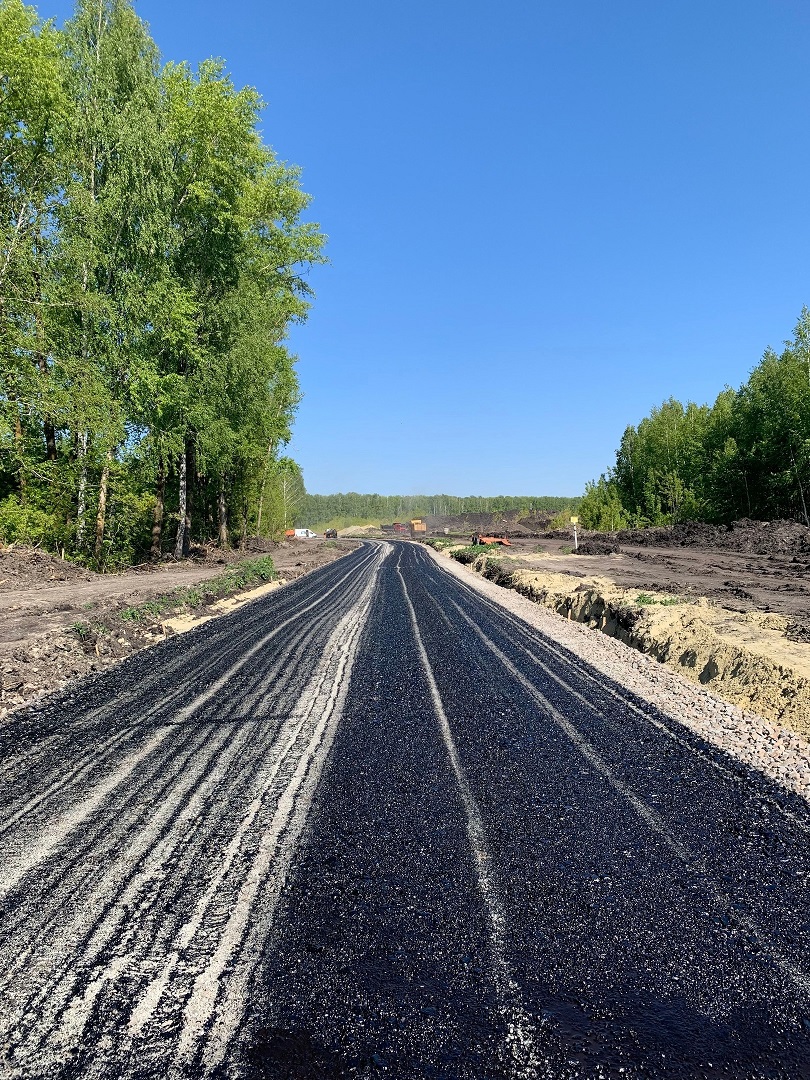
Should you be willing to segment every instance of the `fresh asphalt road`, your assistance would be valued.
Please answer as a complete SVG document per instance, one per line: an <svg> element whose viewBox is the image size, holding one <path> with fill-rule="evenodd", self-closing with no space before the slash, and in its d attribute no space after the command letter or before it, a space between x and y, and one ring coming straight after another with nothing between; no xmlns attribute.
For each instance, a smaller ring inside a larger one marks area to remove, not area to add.
<svg viewBox="0 0 810 1080"><path fill-rule="evenodd" d="M416 544L370 544L242 610L152 649L0 728L0 1078L319 1078L720 1077L744 1080L810 1077L810 817L806 804L745 769L446 572Z"/></svg>

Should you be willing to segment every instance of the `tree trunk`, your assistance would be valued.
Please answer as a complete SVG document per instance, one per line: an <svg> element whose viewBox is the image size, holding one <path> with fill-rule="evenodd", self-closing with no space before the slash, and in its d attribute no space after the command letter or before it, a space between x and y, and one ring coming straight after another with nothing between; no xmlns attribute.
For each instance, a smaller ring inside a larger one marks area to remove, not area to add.
<svg viewBox="0 0 810 1080"><path fill-rule="evenodd" d="M37 347L35 354L35 362L44 380L48 375L49 371L46 356L46 349L44 323L42 311L42 299L41 274L35 273L37 307L35 311ZM55 461L57 456L55 437L55 430L51 416L46 413L43 419L43 425L47 457L47 461ZM45 396L47 401L47 392Z"/></svg>
<svg viewBox="0 0 810 1080"><path fill-rule="evenodd" d="M96 566L100 566L104 533L105 529L107 495L110 469L113 453L111 447L107 452L101 477L95 535L94 555Z"/></svg>
<svg viewBox="0 0 810 1080"><path fill-rule="evenodd" d="M262 480L258 502L256 536L258 539L261 535L261 523L268 471L273 449L272 442L268 447L262 478Z"/></svg>
<svg viewBox="0 0 810 1080"><path fill-rule="evenodd" d="M185 449L179 456L178 468L179 480L179 504L178 527L174 553L174 557L179 560L183 557L186 544L185 536L187 516L187 467Z"/></svg>
<svg viewBox="0 0 810 1080"><path fill-rule="evenodd" d="M20 415L20 406L18 402L15 414L15 449L18 462L18 477L20 492L23 497L25 495L26 485L23 433Z"/></svg>
<svg viewBox="0 0 810 1080"><path fill-rule="evenodd" d="M57 457L57 451L55 437L55 429L51 417L46 414L43 420L43 426L46 445L47 461L55 461ZM47 361L43 352L38 352L36 358L36 362L39 369L43 376L47 375L48 371Z"/></svg>
<svg viewBox="0 0 810 1080"><path fill-rule="evenodd" d="M217 505L218 533L218 543L219 547L224 549L228 547L227 510L225 492L225 484L224 475L220 474L219 483Z"/></svg>
<svg viewBox="0 0 810 1080"><path fill-rule="evenodd" d="M190 553L194 488L194 482L196 475L196 459L195 448L193 440L187 437L185 443L186 475L185 526L183 537L183 556L188 557ZM189 477L192 482L189 484Z"/></svg>
<svg viewBox="0 0 810 1080"><path fill-rule="evenodd" d="M165 469L161 465L157 480L153 521L150 555L150 559L154 561L160 559L161 551L162 529L164 512L166 477Z"/></svg>
<svg viewBox="0 0 810 1080"><path fill-rule="evenodd" d="M80 471L77 498L77 543L81 544L83 539L86 521L87 456L88 442L88 434L85 430L79 434L77 444L77 454L80 464Z"/></svg>

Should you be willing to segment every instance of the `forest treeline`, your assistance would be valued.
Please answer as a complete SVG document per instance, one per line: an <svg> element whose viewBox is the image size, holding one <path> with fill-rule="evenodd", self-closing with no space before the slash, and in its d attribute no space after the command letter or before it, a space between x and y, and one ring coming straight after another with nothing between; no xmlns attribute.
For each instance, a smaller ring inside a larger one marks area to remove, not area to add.
<svg viewBox="0 0 810 1080"><path fill-rule="evenodd" d="M283 529L303 488L299 469L283 453L299 396L293 357L284 345L290 323L306 318L310 293L304 274L322 255L324 238L317 225L301 220L308 204L297 169L280 162L259 132L262 103L253 88L236 88L220 61L162 65L154 42L128 0L78 0L73 17L60 30L19 0L0 0L0 107L3 129L0 172L0 539L41 543L103 568L171 550L180 557L193 541L217 538L221 544Z"/></svg>
<svg viewBox="0 0 810 1080"><path fill-rule="evenodd" d="M779 353L769 348L740 389L724 388L712 406L680 402L671 397L637 425L625 429L612 469L588 486L578 511L584 527L602 530L700 520L723 524L743 517L765 520L787 518L810 523L810 314L803 309L793 336Z"/></svg>
<svg viewBox="0 0 810 1080"><path fill-rule="evenodd" d="M397 520L405 522L416 517L457 515L467 513L502 513L516 511L526 516L537 515L552 516L575 505L578 500L551 496L496 496L492 497L436 495L389 496L351 492L328 495L319 495L302 492L296 508L296 521L306 527L323 526L338 522L348 524L375 521L390 523Z"/></svg>

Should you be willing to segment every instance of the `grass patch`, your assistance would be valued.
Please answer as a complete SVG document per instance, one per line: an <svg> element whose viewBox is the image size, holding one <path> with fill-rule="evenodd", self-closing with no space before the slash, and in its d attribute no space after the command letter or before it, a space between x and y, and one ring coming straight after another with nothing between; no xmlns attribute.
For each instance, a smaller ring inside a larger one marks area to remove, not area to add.
<svg viewBox="0 0 810 1080"><path fill-rule="evenodd" d="M159 597L125 609L120 612L120 619L133 622L153 621L168 613L180 609L193 610L251 587L255 587L276 579L277 575L272 558L267 555L241 563L222 574L207 581L188 587L181 587Z"/></svg>
<svg viewBox="0 0 810 1080"><path fill-rule="evenodd" d="M685 603L684 599L676 597L657 597L648 593L640 593L636 599L636 603L642 605L649 605L672 606Z"/></svg>
<svg viewBox="0 0 810 1080"><path fill-rule="evenodd" d="M458 538L448 537L433 537L423 541L423 543L437 551L441 551L453 546L458 546L459 542Z"/></svg>
<svg viewBox="0 0 810 1080"><path fill-rule="evenodd" d="M451 553L451 557L463 564L467 565L473 562L481 555L487 554L491 556L493 547L492 545L468 545Z"/></svg>

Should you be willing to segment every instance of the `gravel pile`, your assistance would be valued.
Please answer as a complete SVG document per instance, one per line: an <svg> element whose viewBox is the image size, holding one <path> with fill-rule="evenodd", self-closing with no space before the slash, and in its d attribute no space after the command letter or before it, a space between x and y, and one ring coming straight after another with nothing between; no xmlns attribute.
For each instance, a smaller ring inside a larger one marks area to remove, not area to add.
<svg viewBox="0 0 810 1080"><path fill-rule="evenodd" d="M513 591L497 585L465 569L455 561L432 552L433 556L447 570L538 630L563 645L596 669L656 707L668 716L747 765L764 773L787 789L810 800L810 743L776 724L727 702L704 688L694 685L664 665L617 640L576 622L569 621Z"/></svg>

